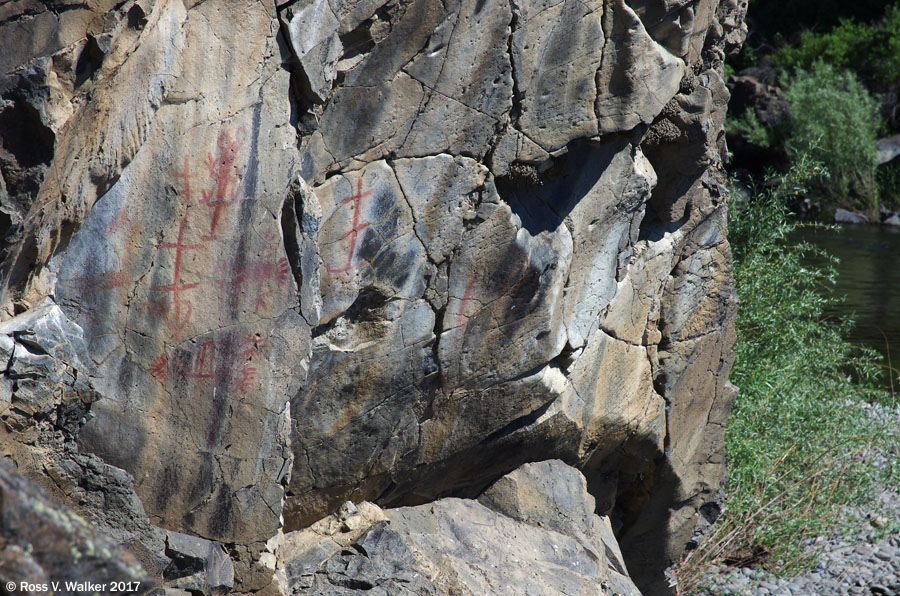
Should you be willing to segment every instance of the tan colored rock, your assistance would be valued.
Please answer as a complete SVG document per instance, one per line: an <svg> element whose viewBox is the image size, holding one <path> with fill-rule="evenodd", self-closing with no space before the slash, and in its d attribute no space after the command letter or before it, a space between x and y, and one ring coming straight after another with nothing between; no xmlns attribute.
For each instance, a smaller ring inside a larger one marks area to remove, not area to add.
<svg viewBox="0 0 900 596"><path fill-rule="evenodd" d="M362 519L365 531L344 532L338 531L339 514L320 520L307 529L287 534L278 552L278 579L283 594L312 592L323 596L368 593L448 596L452 594L515 595L535 594L640 596L638 591L628 576L607 519L593 514L594 503L579 472L557 460L527 465L500 479L477 501L449 498L431 504L383 511L365 502L353 516Z"/></svg>
<svg viewBox="0 0 900 596"><path fill-rule="evenodd" d="M685 64L651 39L638 15L622 0L613 0L607 5L614 8L604 21L604 34L608 40L603 53L601 68L597 76L597 96L595 104L598 120L598 126L600 134L629 130L641 123L651 123L676 91L685 72ZM650 86L647 81L655 81Z"/></svg>
<svg viewBox="0 0 900 596"><path fill-rule="evenodd" d="M25 0L0 7L0 34L15 41L0 73L0 260L0 354L0 447L65 501L77 504L161 576L167 566L165 530L227 545L235 592L275 593L292 573L275 544L285 531L302 561L330 561L306 579L342 578L356 555L341 552L341 534L381 554L373 574L395 557L426 594L461 586L501 593L499 576L487 567L481 580L467 575L466 564L488 561L473 529L455 561L440 562L454 544L400 536L369 515L348 514L308 540L297 533L351 501L413 506L445 496L475 497L519 465L555 456L580 468L592 497L579 503L622 521L621 546L629 565L649 560L636 581L652 591L688 536L698 508L712 497L722 477L722 429L734 392L727 382L734 310L721 169L725 90L721 58L741 40L743 0L680 2L665 0L446 0L316 0L293 2L130 0L71 4L58 12ZM582 542L602 540L614 552L609 520L570 542L572 558L560 560L540 527L522 529L541 546L515 579L538 590L547 586L527 572L528 564L561 564L557 593L594 593L603 557L590 557ZM498 515L468 501L449 501L409 526L447 529L461 516L487 523ZM534 499L528 515L547 523L548 502ZM521 523L504 517L500 537L511 542Z"/></svg>

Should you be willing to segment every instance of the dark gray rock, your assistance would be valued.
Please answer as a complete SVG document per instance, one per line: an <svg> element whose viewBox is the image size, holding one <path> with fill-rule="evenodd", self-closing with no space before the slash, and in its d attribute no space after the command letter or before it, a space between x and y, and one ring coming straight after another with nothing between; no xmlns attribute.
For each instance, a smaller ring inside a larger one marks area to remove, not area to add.
<svg viewBox="0 0 900 596"><path fill-rule="evenodd" d="M209 595L226 594L234 587L234 570L231 559L222 545L196 537L168 530L166 540L166 554L171 558L171 562L164 572L164 576L173 587Z"/></svg>
<svg viewBox="0 0 900 596"><path fill-rule="evenodd" d="M318 522L310 529L287 534L278 552L279 580L284 594L314 593L322 596L360 594L426 594L448 596L455 594L504 595L597 595L617 593L623 596L641 596L627 573L607 519L593 514L593 500L585 489L585 480L578 471L558 461L529 464L499 480L480 498L490 509L475 501L449 498L427 505L386 510L380 522L371 504L363 503L361 518L365 525L355 532L351 548L343 547L355 531L335 529L339 516Z"/></svg>
<svg viewBox="0 0 900 596"><path fill-rule="evenodd" d="M868 217L862 214L856 213L840 208L835 210L834 221L835 223L850 224L866 224L871 222Z"/></svg>
<svg viewBox="0 0 900 596"><path fill-rule="evenodd" d="M900 154L900 135L895 135L890 137L879 139L878 138L876 146L877 154L877 164L882 165L892 161Z"/></svg>
<svg viewBox="0 0 900 596"><path fill-rule="evenodd" d="M0 462L0 581L5 586L8 582L46 585L47 588L16 589L15 592L46 592L52 589L59 591L69 582L82 585L74 588L65 587L65 593L80 594L112 591L111 582L134 582L128 592L147 595L153 588L153 583L135 559L107 538L98 534L87 522L70 509L53 501L42 491L19 474L9 460L3 457ZM52 582L58 582L60 588L54 588Z"/></svg>

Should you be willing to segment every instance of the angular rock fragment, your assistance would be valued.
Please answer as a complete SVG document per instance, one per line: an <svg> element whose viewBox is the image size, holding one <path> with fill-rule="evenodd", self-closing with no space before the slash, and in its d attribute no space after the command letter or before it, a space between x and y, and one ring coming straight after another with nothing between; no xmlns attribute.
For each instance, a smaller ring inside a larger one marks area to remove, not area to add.
<svg viewBox="0 0 900 596"><path fill-rule="evenodd" d="M287 534L279 550L279 575L282 593L314 593L324 595L346 595L362 593L419 595L482 594L486 595L529 594L565 595L618 593L624 596L640 596L627 574L607 519L595 515L593 498L587 493L584 478L574 469L557 460L526 465L498 481L477 501L452 498L425 505L383 511L364 502L359 513L351 514L349 519L361 519L363 529L347 530L336 517L323 519L308 529Z"/></svg>
<svg viewBox="0 0 900 596"><path fill-rule="evenodd" d="M44 592L54 589L76 594L106 591L113 584L128 584L128 592L147 595L153 588L154 584L135 559L106 538L100 535L85 521L69 508L55 503L42 491L28 481L5 458L0 461L0 561L0 581L5 586L16 584L15 592ZM48 588L21 588L22 584L44 586ZM85 587L85 582L106 587Z"/></svg>

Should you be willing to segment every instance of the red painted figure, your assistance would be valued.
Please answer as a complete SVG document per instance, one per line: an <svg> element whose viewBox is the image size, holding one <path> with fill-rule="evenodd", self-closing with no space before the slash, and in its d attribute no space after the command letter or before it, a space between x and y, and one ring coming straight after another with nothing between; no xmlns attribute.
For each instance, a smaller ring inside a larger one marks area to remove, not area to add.
<svg viewBox="0 0 900 596"><path fill-rule="evenodd" d="M205 164L211 179L215 181L215 187L211 190L201 190L203 204L214 208L210 223L209 233L200 237L204 240L217 240L216 230L222 208L234 202L237 191L236 183L239 182L241 174L234 165L241 145L238 140L233 140L227 130L222 132L218 137L217 142L218 155L214 158L208 153Z"/></svg>
<svg viewBox="0 0 900 596"><path fill-rule="evenodd" d="M353 212L351 229L341 236L340 240L350 237L350 244L345 265L340 268L334 268L330 265L326 264L326 268L329 273L342 273L350 271L354 266L353 259L359 234L361 230L369 226L371 222L359 223L359 216L362 200L371 195L372 191L362 192L362 177L357 180L357 188L356 193L342 200L340 204L352 203Z"/></svg>
<svg viewBox="0 0 900 596"><path fill-rule="evenodd" d="M181 219L176 243L162 243L159 248L168 248L176 250L172 276L172 283L164 285L152 286L149 290L159 292L171 292L172 296L171 302L166 310L166 321L174 331L176 340L179 339L179 335L189 322L192 310L192 305L190 301L180 297L180 292L199 286L199 282L187 283L181 283L181 265L184 251L204 248L202 244L184 244L184 235L187 218L187 212ZM174 310L170 318L168 310Z"/></svg>

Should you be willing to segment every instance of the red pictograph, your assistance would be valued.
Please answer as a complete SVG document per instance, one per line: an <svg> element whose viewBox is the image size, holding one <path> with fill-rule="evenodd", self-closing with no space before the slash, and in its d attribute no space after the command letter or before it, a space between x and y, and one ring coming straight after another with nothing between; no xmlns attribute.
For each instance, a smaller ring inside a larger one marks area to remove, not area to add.
<svg viewBox="0 0 900 596"><path fill-rule="evenodd" d="M255 355L260 353L265 348L265 341L258 333L256 334L244 337L240 345L241 352L237 355L241 361L250 361Z"/></svg>
<svg viewBox="0 0 900 596"><path fill-rule="evenodd" d="M242 144L238 139L233 139L227 130L219 134L217 141L218 154L214 157L208 152L205 163L210 179L215 181L213 189L201 189L202 203L214 209L210 221L209 233L202 236L202 240L216 240L220 239L216 232L222 208L234 202L238 191L237 183L241 180L242 172L234 165Z"/></svg>
<svg viewBox="0 0 900 596"><path fill-rule="evenodd" d="M130 222L130 218L128 217L127 208L123 208L117 213L116 217L107 224L104 230L104 237L108 239Z"/></svg>
<svg viewBox="0 0 900 596"><path fill-rule="evenodd" d="M71 279L72 282L76 282L89 291L104 291L124 286L129 280L122 270L113 270L92 274L77 276Z"/></svg>
<svg viewBox="0 0 900 596"><path fill-rule="evenodd" d="M234 136L227 130L217 136L215 155L208 153L203 168L192 172L190 157L184 157L183 169L172 176L180 181L179 193L183 210L175 239L160 243L158 249L171 251L171 281L150 286L146 304L148 316L161 318L172 333L167 340L181 342L190 323L198 293L191 291L217 281L223 285L224 295L235 297L247 289L257 312L267 308L269 297L289 278L290 266L286 257L279 258L280 237L276 230L259 237L257 257L248 259L229 251L229 246L219 245L214 249L232 257L210 277L199 278L196 269L210 262L212 241L238 239L234 233L223 226L223 210L237 200L242 172L236 163L243 143L243 128ZM239 337L231 333L221 333L199 345L193 342L167 349L148 365L149 372L162 382L211 383L221 400L231 390L250 391L259 378L258 363L252 362L265 344L260 336ZM107 283L119 285L119 278L113 275ZM208 212L208 226L200 223ZM118 230L120 214L112 230Z"/></svg>
<svg viewBox="0 0 900 596"><path fill-rule="evenodd" d="M208 380L215 383L216 387L232 384L244 392L251 388L258 375L257 367L253 363L254 357L262 352L265 342L259 334L233 339L223 336L203 342L199 347L178 348L171 352L171 356L164 354L155 359L150 365L149 372L163 383L168 379L180 379L198 381Z"/></svg>
<svg viewBox="0 0 900 596"><path fill-rule="evenodd" d="M192 302L181 297L181 292L197 287L200 282L185 283L181 282L181 268L184 251L203 249L203 244L185 244L184 239L188 213L185 214L180 221L177 242L165 242L160 244L160 248L173 249L175 254L172 277L172 283L163 285L151 286L150 290L156 292L171 292L171 300L167 306L162 306L159 300L150 300L155 305L148 304L148 311L163 312L167 323L173 331L176 340L180 338L180 333L187 325L190 320L192 309Z"/></svg>
<svg viewBox="0 0 900 596"><path fill-rule="evenodd" d="M230 273L220 273L221 277L219 281L230 299L234 299L248 288L254 297L254 311L258 313L268 308L268 298L289 279L290 267L287 257L282 257L275 261L260 259L249 259L237 264L233 264L229 267Z"/></svg>
<svg viewBox="0 0 900 596"><path fill-rule="evenodd" d="M192 359L190 367L185 376L190 378L201 379L211 379L214 375L214 356L217 349L215 341L210 340L205 342L201 345L199 350Z"/></svg>
<svg viewBox="0 0 900 596"><path fill-rule="evenodd" d="M183 180L181 194L189 205L190 204L192 191L190 181L193 176L190 169L189 158L185 155L183 165L184 169L180 172L176 172L173 176L175 178L179 178Z"/></svg>
<svg viewBox="0 0 900 596"><path fill-rule="evenodd" d="M456 322L456 327L462 327L463 325L467 325L469 317L466 312L467 308L467 304L471 299L471 295L474 289L475 283L475 277L473 276L468 282L465 289L464 294L459 304Z"/></svg>
<svg viewBox="0 0 900 596"><path fill-rule="evenodd" d="M164 353L156 358L150 365L149 370L152 375L162 382L166 380L168 369L168 360Z"/></svg>
<svg viewBox="0 0 900 596"><path fill-rule="evenodd" d="M363 199L369 197L372 193L372 189L362 193L362 178L357 178L357 186L356 193L342 200L340 204L352 204L353 211L351 228L341 236L340 241L350 237L350 242L346 262L342 268L334 268L330 265L326 263L326 268L329 273L344 273L349 271L354 268L353 258L355 254L358 238L360 231L372 224L369 222L359 223L360 212Z"/></svg>

